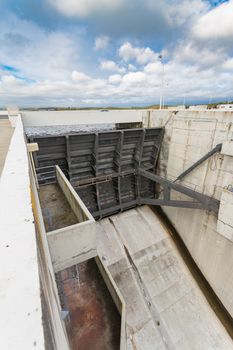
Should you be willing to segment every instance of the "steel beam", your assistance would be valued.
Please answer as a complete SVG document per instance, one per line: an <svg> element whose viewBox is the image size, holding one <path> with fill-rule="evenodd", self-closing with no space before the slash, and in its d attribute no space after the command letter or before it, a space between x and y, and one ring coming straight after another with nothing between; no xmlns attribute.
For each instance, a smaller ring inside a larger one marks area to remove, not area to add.
<svg viewBox="0 0 233 350"><path fill-rule="evenodd" d="M198 192L179 184L173 182L140 168L138 171L140 175L145 177L161 185L165 188L165 195L163 200L156 200L152 199L154 205L170 205L175 204L177 207L180 202L182 207L186 204L190 207L190 203L194 203L193 207L201 209L211 210L218 213L220 202L216 199ZM174 201L170 199L170 190L174 190L185 195L190 197L196 201L196 202L181 201ZM199 204L199 206L196 205Z"/></svg>
<svg viewBox="0 0 233 350"><path fill-rule="evenodd" d="M219 201L178 184L169 181L154 174L154 172L162 142L164 132L164 128L151 128L147 129L140 129L118 130L104 132L75 134L56 136L31 138L30 142L38 142L39 150L35 156L36 164L36 169L40 183L50 183L56 181L54 169L58 164L69 177L73 186L94 216L99 218L124 209L141 204L164 205L206 209L218 212ZM209 152L191 167L178 177L179 180L213 154L221 149L221 145L217 145L214 150ZM193 201L177 201L171 200L171 189L191 197ZM156 191L153 183L158 183L164 188L163 199L156 199Z"/></svg>
<svg viewBox="0 0 233 350"><path fill-rule="evenodd" d="M202 157L196 162L191 166L179 175L174 181L175 182L182 179L197 167L205 161L216 153L220 152L222 148L222 144L217 144L214 148Z"/></svg>

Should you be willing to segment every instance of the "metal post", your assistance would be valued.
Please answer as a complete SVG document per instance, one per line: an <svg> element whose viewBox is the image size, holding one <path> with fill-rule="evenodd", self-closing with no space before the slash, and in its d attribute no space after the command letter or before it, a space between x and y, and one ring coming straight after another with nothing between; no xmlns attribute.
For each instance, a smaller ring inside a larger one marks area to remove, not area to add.
<svg viewBox="0 0 233 350"><path fill-rule="evenodd" d="M161 84L160 99L160 110L161 110L164 104L163 90L164 88L164 66L163 57L161 53L159 56L160 61L162 65L162 73Z"/></svg>

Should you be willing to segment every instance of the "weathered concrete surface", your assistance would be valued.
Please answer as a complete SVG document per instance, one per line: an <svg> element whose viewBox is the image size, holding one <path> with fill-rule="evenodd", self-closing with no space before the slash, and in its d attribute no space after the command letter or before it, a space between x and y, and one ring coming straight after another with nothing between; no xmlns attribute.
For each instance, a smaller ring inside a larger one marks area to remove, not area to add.
<svg viewBox="0 0 233 350"><path fill-rule="evenodd" d="M41 301L43 312L43 322L45 338L45 349L69 350L69 346L64 323L61 316L61 307L59 298L50 254L46 234L43 218L38 195L31 167L30 166L31 188L31 195L32 205L37 233L37 240L39 268L41 287Z"/></svg>
<svg viewBox="0 0 233 350"><path fill-rule="evenodd" d="M143 119L147 117L147 110L110 110L107 112L102 112L99 110L88 110L84 111L78 110L76 111L22 111L22 116L23 122L25 127L41 126L64 125L91 124L116 123L142 122Z"/></svg>
<svg viewBox="0 0 233 350"><path fill-rule="evenodd" d="M165 125L165 135L160 157L159 168L161 174L166 176L170 179L174 179L196 161L221 142L225 145L221 154L217 154L201 165L183 179L183 184L222 201L218 217L212 213L199 210L176 208L163 208L184 242L198 266L213 289L232 317L233 314L233 228L229 221L232 216L230 205L223 194L223 190L233 186L233 158L230 154L229 146L233 137L233 113L218 111L188 111L174 111L150 112L150 127ZM178 198L179 194L173 193L173 199Z"/></svg>
<svg viewBox="0 0 233 350"><path fill-rule="evenodd" d="M221 198L219 212L217 224L217 230L221 235L226 237L228 239L233 242L233 190L231 191L227 189L224 189Z"/></svg>
<svg viewBox="0 0 233 350"><path fill-rule="evenodd" d="M47 235L53 266L55 272L57 272L97 256L96 243L96 225L94 221L88 221L84 222L49 232Z"/></svg>
<svg viewBox="0 0 233 350"><path fill-rule="evenodd" d="M91 214L81 199L68 180L62 171L59 166L56 166L56 174L58 183L64 194L66 198L77 218L79 223L89 220L94 221L94 220Z"/></svg>
<svg viewBox="0 0 233 350"><path fill-rule="evenodd" d="M120 334L120 343L119 350L126 350L126 305L122 295L119 290L119 289L116 284L106 265L104 265L99 257L96 257L95 260L96 263L108 290L121 317Z"/></svg>
<svg viewBox="0 0 233 350"><path fill-rule="evenodd" d="M47 229L47 237L54 271L57 272L89 259L97 256L96 235L96 226L95 221L90 213L87 209L82 201L63 174L63 173L58 166L56 169L57 174L58 184L42 186L39 191L45 225Z"/></svg>
<svg viewBox="0 0 233 350"><path fill-rule="evenodd" d="M22 122L18 119L16 128L12 138L2 174L0 180L0 268L0 349L22 349L26 350L37 349L44 349L44 339L42 319L42 313L40 293L40 283L38 269L38 259L37 252L36 235L31 203L30 190L29 169L26 145L24 141L24 136Z"/></svg>
<svg viewBox="0 0 233 350"><path fill-rule="evenodd" d="M78 222L77 218L66 199L59 185L57 184L48 184L50 185L41 186L38 191L45 226L46 232L72 225L77 224Z"/></svg>
<svg viewBox="0 0 233 350"><path fill-rule="evenodd" d="M233 156L233 140L230 140L223 142L222 149L221 153L225 155L232 156Z"/></svg>
<svg viewBox="0 0 233 350"><path fill-rule="evenodd" d="M57 280L59 284L59 289L62 305L64 310L69 310L69 319L67 323L67 332L69 337L71 348L73 350L120 350L120 344L121 317L114 303L94 260L92 259L62 271L57 274Z"/></svg>
<svg viewBox="0 0 233 350"><path fill-rule="evenodd" d="M145 206L104 219L98 223L98 252L103 262L107 267L126 301L127 346L129 350L164 349L194 350L232 349L233 342L200 291L175 247L171 238L156 216L149 207Z"/></svg>
<svg viewBox="0 0 233 350"><path fill-rule="evenodd" d="M0 177L4 166L6 156L8 152L9 147L12 135L13 135L14 129L11 125L10 121L7 119L0 119Z"/></svg>

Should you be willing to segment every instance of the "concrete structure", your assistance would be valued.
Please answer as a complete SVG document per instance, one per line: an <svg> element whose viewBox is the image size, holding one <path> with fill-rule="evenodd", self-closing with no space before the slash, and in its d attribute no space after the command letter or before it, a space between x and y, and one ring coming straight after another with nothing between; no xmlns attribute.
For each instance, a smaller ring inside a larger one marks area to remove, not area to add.
<svg viewBox="0 0 233 350"><path fill-rule="evenodd" d="M105 263L103 263L101 259L98 257L95 259L101 274L113 299L116 306L121 316L120 339L120 345L119 350L125 350L127 349L127 345L126 324L126 304L124 299L119 289L107 267Z"/></svg>
<svg viewBox="0 0 233 350"><path fill-rule="evenodd" d="M186 106L184 105L178 105L176 106L169 106L168 105L167 110L174 110L172 111L177 110L185 110L186 108Z"/></svg>
<svg viewBox="0 0 233 350"><path fill-rule="evenodd" d="M8 111L6 110L0 110L0 119L4 119L8 118Z"/></svg>
<svg viewBox="0 0 233 350"><path fill-rule="evenodd" d="M161 174L172 180L219 143L229 142L232 138L232 123L233 117L232 113L217 110L191 111L187 110L175 112L167 110L152 110L150 111L137 111L134 116L134 111L111 111L103 114L102 122L113 121L118 116L120 120L129 122L140 121L147 127L158 127L165 126L165 137L161 153L159 165ZM197 210L174 208L164 208L169 218L181 236L200 269L228 311L233 315L232 282L232 274L233 262L231 258L233 251L232 242L217 231L218 218L211 213ZM232 158L228 155L216 155L203 164L181 181L183 184L220 200L224 188L232 184ZM22 113L26 125L34 126L33 118L38 117L40 125L44 119L44 112L30 112L29 114ZM65 124L68 116L60 111L59 118L54 119L54 124ZM86 113L86 122L98 122L98 113L95 120L93 114ZM72 117L83 122L83 117L79 119L79 111L72 113ZM229 230L225 222L223 227ZM223 150L227 147L224 143ZM229 226L230 232L233 228ZM74 122L74 118L69 122ZM178 195L174 194L174 199Z"/></svg>
<svg viewBox="0 0 233 350"><path fill-rule="evenodd" d="M50 231L47 235L54 271L57 272L97 256L96 227L95 221L90 213L85 206L82 201L72 187L59 167L56 167L56 170L58 182L77 218L77 224L59 229L54 231Z"/></svg>
<svg viewBox="0 0 233 350"><path fill-rule="evenodd" d="M40 294L43 313L44 339L42 349L46 349L48 348L62 350L69 350L69 344L64 323L62 317L62 310L58 294L57 285L55 279L51 257L48 244L44 222L39 199L35 181L31 167L29 162L31 185L31 200L37 234L37 240L38 252L37 261L41 284ZM23 293L20 298L23 300Z"/></svg>
<svg viewBox="0 0 233 350"><path fill-rule="evenodd" d="M217 109L224 110L229 110L229 111L233 110L233 104L219 104L218 106L217 104Z"/></svg>
<svg viewBox="0 0 233 350"><path fill-rule="evenodd" d="M231 240L233 229L231 222L226 222L219 211L220 219L223 223L220 228L218 217L212 213L199 210L194 211L189 209L173 208L164 208L164 210L181 236L188 249L202 272L229 313L233 316L233 300L232 296L233 280L233 276L232 272L233 268L233 241ZM223 143L223 153L226 148L224 142L228 143L232 140L233 132L233 116L231 112L209 111L198 112L194 111L181 111L175 114L165 113L159 117L158 113L152 112L150 118L151 126L166 125L166 131L160 158L160 172L171 179L175 179L177 176L219 143ZM227 148L227 154L217 154L201 165L182 180L182 183L225 202L225 195L223 195L223 190L231 187L233 179L232 174L233 159ZM224 229L228 232L224 234ZM225 205L221 202L221 206Z"/></svg>
<svg viewBox="0 0 233 350"><path fill-rule="evenodd" d="M142 207L101 220L98 226L98 251L100 256L110 272L121 292L126 303L127 348L140 350L149 349L190 349L211 349L232 349L232 341L203 296L177 251L171 237L163 225L148 206Z"/></svg>
<svg viewBox="0 0 233 350"><path fill-rule="evenodd" d="M25 127L51 126L60 125L92 124L119 123L137 122L141 122L143 118L147 116L148 112L147 110L110 110L107 112L101 112L101 110L80 110L75 111L22 111L23 122Z"/></svg>
<svg viewBox="0 0 233 350"><path fill-rule="evenodd" d="M179 253L168 230L149 207L145 206L112 216L95 223L63 174L57 169L57 180L77 218L77 223L46 234L32 166L29 160L20 116L13 118L16 123L5 158L0 181L0 263L4 268L0 275L1 345L2 349L70 349L54 272L80 262L80 254L91 250L91 255L86 254L85 259L95 256L100 270L121 316L121 349L171 349L192 350L232 349L232 340L203 295ZM21 112L25 126L33 126L99 123L126 123L141 122L146 127L165 127L165 136L160 155L158 170L171 181L218 144L223 143L222 150L190 173L180 183L220 200L220 209L218 213L195 209L164 207L163 209L181 237L200 270L228 312L233 317L233 225L232 218L233 200L232 183L233 165L232 161L233 117L232 112L212 111L169 110L155 111L136 111L82 112ZM185 198L174 191L171 196L175 199Z"/></svg>
<svg viewBox="0 0 233 350"><path fill-rule="evenodd" d="M0 251L0 264L1 268L0 283L0 307L1 349L21 349L30 350L34 348L40 349L44 349L44 338L42 320L42 311L40 293L40 286L37 255L36 235L31 204L30 190L29 169L26 145L24 139L24 133L21 120L19 119L11 139L0 181L0 238L1 242Z"/></svg>
<svg viewBox="0 0 233 350"><path fill-rule="evenodd" d="M207 105L190 105L189 108L189 110L207 110Z"/></svg>
<svg viewBox="0 0 233 350"><path fill-rule="evenodd" d="M5 118L0 118L0 177L4 166L6 156L8 152L9 147L14 130L9 120L5 116L3 117Z"/></svg>

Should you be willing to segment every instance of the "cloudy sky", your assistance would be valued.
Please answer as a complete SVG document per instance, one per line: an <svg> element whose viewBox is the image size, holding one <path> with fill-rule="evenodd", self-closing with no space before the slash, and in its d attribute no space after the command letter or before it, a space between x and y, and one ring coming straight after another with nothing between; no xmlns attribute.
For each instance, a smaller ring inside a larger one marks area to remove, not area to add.
<svg viewBox="0 0 233 350"><path fill-rule="evenodd" d="M164 89L165 103L184 103L205 102L217 100L233 100L233 1L187 0L0 0L1 19L0 24L0 106L12 105L27 106L101 106L116 105L120 106L145 105L158 103L161 89L162 73L162 65L158 55L163 56L164 70Z"/></svg>

